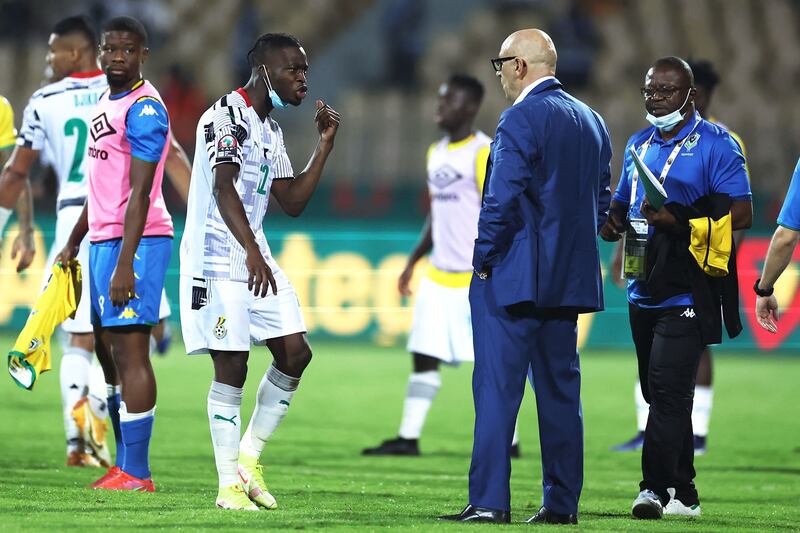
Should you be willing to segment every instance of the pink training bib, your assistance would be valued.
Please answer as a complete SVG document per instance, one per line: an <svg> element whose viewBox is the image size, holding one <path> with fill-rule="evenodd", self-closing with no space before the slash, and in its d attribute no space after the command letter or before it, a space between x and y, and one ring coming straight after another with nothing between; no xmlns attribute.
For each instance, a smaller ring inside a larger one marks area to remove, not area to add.
<svg viewBox="0 0 800 533"><path fill-rule="evenodd" d="M143 97L149 97L162 101L158 92L148 81L144 81L124 97L111 100L108 93L104 93L97 105L91 125L88 153L89 161L89 188L88 205L89 239L93 242L119 238L123 236L124 217L131 191L130 180L131 147L126 134L126 118L131 106ZM169 149L169 132L157 166L150 194L150 201L143 236L173 236L173 224L163 198L162 187L165 160Z"/></svg>

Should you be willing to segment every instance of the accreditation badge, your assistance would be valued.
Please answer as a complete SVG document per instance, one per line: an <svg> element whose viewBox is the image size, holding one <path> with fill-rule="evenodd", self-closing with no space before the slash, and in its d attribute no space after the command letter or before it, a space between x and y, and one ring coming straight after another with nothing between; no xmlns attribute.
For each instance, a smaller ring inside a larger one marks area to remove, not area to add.
<svg viewBox="0 0 800 533"><path fill-rule="evenodd" d="M646 277L646 253L648 233L648 225L645 219L637 218L633 218L629 220L629 225L624 238L624 254L623 269L621 276L627 279L638 280L644 280Z"/></svg>

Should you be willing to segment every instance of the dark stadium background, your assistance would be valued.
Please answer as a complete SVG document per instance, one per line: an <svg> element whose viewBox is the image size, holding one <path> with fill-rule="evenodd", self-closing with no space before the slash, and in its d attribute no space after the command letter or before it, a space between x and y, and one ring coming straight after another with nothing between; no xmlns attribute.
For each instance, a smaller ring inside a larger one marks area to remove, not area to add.
<svg viewBox="0 0 800 533"><path fill-rule="evenodd" d="M712 104L712 114L741 135L747 148L755 209L754 223L740 252L740 281L745 333L727 346L742 349L796 349L800 344L799 272L793 264L776 288L785 314L777 337L753 328L751 291L800 149L800 109L795 103L800 51L800 6L793 0L407 0L133 1L0 1L0 72L0 92L12 101L18 127L27 98L44 80L46 41L52 24L65 16L87 12L99 22L123 13L141 18L151 35L151 54L144 73L161 91L171 115L173 132L191 155L197 117L216 97L244 83L249 74L244 55L258 34L272 30L293 33L305 44L310 63L308 100L299 108L276 111L295 168L302 168L316 138L312 123L314 98L322 98L343 114L343 124L321 185L304 216L293 220L272 209L264 226L275 253L300 293L312 335L318 338L347 338L400 346L410 323L410 302L399 299L394 283L427 212L424 160L427 145L441 136L432 121L437 86L453 72L471 73L483 81L488 91L476 125L491 136L500 112L508 105L489 64L506 34L523 27L541 27L552 35L559 53L557 74L567 89L597 109L607 121L614 142L613 183L618 178L620 155L630 134L646 125L639 89L649 62L665 54L712 61L722 78ZM37 289L46 254L39 254L34 268L20 279L9 267L10 238L5 238L0 263L0 329L16 332L24 321L28 303ZM629 348L624 294L611 283L606 269L606 312L582 320L581 339L588 347ZM53 237L54 183L43 169L33 177L42 252ZM177 321L177 235L167 287ZM167 184L168 204L180 230L185 207ZM612 247L600 244L607 266Z"/></svg>

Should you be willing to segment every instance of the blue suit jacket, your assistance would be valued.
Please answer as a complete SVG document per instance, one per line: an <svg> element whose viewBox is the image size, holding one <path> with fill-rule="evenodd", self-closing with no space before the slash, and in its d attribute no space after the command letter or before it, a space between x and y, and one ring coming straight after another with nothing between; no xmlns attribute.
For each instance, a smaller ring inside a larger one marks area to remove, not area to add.
<svg viewBox="0 0 800 533"><path fill-rule="evenodd" d="M492 271L488 283L498 305L528 302L543 308L571 307L583 311L603 310L603 296L597 233L606 219L610 200L610 169L611 145L608 131L602 118L585 104L563 91L559 80L549 79L542 82L519 103L510 107L501 115L492 149L472 264L477 272Z"/></svg>

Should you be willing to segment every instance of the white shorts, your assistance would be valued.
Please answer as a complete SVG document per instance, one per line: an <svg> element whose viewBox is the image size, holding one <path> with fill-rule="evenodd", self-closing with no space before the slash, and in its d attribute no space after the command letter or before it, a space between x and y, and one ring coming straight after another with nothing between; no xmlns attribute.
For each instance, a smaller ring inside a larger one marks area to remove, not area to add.
<svg viewBox="0 0 800 533"><path fill-rule="evenodd" d="M427 277L423 277L418 288L412 326L406 349L412 353L417 353L439 359L445 363L456 364L460 362L474 361L474 351L472 337L472 328L469 298L469 287L446 287L438 284Z"/></svg>
<svg viewBox="0 0 800 533"><path fill-rule="evenodd" d="M65 332L73 334L92 333L93 329L90 317L91 306L89 284L89 252L90 242L85 237L80 246L77 258L82 268L82 276L83 280L80 302L76 311L75 319L68 319L60 325ZM54 263L56 257L66 244L73 229L81 214L83 205L63 207L57 212L55 237L48 256L42 286L46 283L49 278L51 271L50 265ZM170 306L164 289L162 294L158 318L163 319L171 315Z"/></svg>
<svg viewBox="0 0 800 533"><path fill-rule="evenodd" d="M272 268L278 291L274 296L271 291L263 298L254 296L248 289L247 283L228 280L194 278L180 275L180 307L182 334L187 354L207 354L209 350L228 351L249 351L251 344L264 345L267 340L307 331L296 293L282 269Z"/></svg>

